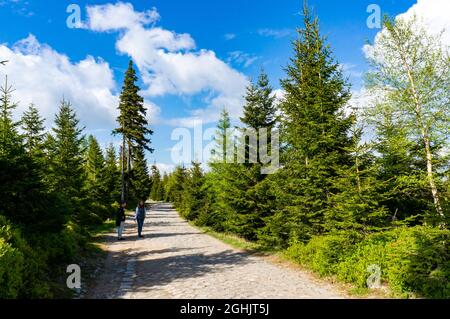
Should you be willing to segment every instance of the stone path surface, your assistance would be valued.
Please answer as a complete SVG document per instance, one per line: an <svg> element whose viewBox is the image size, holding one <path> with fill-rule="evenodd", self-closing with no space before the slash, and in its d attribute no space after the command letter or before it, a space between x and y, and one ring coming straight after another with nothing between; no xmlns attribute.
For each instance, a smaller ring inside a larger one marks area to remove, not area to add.
<svg viewBox="0 0 450 319"><path fill-rule="evenodd" d="M238 250L200 231L183 220L169 204L156 204L147 214L142 240L137 238L135 220L127 219L124 235L125 240L118 242L114 233L108 234L106 244L108 256L104 266L93 287L87 293L86 298L186 298L190 299L201 298L245 299L256 298L294 299L301 298L345 298L346 296L332 285L316 279L307 273L272 262L265 257Z"/></svg>

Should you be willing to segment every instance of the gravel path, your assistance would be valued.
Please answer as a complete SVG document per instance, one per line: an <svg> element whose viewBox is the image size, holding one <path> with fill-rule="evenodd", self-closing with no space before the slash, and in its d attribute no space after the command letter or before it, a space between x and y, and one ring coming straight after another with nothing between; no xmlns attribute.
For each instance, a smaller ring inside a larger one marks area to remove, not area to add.
<svg viewBox="0 0 450 319"><path fill-rule="evenodd" d="M181 219L169 204L157 204L148 212L144 228L145 239L137 239L136 232L137 227L133 219L127 219L123 241L117 241L115 234L108 234L106 245L108 255L104 268L100 273L93 288L87 293L86 298L221 298L225 299L240 298L274 298L278 299L301 298L344 298L346 297L333 286L313 278L308 274L270 261L264 257L237 250L208 235L204 234Z"/></svg>

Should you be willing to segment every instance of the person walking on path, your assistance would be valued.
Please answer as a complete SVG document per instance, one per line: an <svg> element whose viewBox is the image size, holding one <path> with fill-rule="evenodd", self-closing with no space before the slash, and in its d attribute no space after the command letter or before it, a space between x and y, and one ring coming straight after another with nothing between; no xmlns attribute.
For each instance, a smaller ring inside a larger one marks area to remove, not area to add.
<svg viewBox="0 0 450 319"><path fill-rule="evenodd" d="M137 222L138 228L138 236L139 238L143 238L142 231L146 215L145 202L141 200L139 203L137 208L136 209L136 215L135 217Z"/></svg>
<svg viewBox="0 0 450 319"><path fill-rule="evenodd" d="M117 228L118 240L122 240L123 239L122 235L124 228L126 217L125 212L126 204L124 201L119 208L116 215L116 224Z"/></svg>

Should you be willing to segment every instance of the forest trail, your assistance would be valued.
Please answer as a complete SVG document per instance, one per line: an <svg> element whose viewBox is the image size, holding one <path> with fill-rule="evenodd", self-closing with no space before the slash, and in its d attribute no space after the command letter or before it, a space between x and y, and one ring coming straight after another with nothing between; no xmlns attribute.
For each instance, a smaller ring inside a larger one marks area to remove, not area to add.
<svg viewBox="0 0 450 319"><path fill-rule="evenodd" d="M141 298L145 299L162 298L215 298L231 299L272 298L279 299L302 298L345 298L346 295L330 284L321 281L304 272L273 262L262 256L238 250L200 231L183 220L169 204L156 204L148 211L143 233L145 238L137 240L135 221L129 218L126 223L123 241L117 241L115 233L106 234L106 247L108 254L104 267L93 286L86 294L85 298Z"/></svg>

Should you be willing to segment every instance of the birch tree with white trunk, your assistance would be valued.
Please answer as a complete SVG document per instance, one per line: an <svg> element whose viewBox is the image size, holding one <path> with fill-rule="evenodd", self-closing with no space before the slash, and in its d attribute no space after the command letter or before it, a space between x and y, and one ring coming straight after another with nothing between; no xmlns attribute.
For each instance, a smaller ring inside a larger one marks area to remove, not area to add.
<svg viewBox="0 0 450 319"><path fill-rule="evenodd" d="M449 141L450 119L450 47L442 42L442 34L430 34L425 27L417 17L407 19L385 19L383 30L377 35L374 45L369 45L364 48L372 69L367 73L367 86L372 92L383 96L383 103L389 103L399 117L397 122L406 129L408 138L421 141L421 150L425 165L424 169L437 216L443 221L445 214L438 183L436 161L438 152L448 148Z"/></svg>

